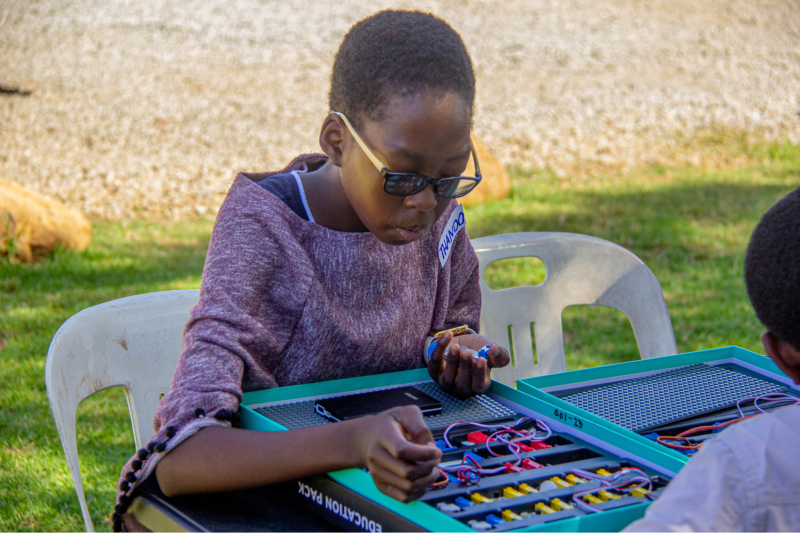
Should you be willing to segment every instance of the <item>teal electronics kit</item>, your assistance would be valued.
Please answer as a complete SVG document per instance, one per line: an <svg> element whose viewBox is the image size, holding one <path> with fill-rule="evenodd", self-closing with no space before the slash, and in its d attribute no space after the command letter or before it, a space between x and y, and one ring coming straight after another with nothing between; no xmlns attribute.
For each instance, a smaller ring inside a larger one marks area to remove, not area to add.
<svg viewBox="0 0 800 533"><path fill-rule="evenodd" d="M332 399L347 397L347 402L367 401L379 391L400 388L418 397L417 390L441 403L441 411L424 418L443 454L439 467L439 481L419 500L406 505L378 491L366 469L349 469L297 481L296 496L301 503L336 526L355 531L423 530L434 531L617 531L643 515L645 509L686 461L665 448L659 447L631 432L623 433L609 423L592 415L583 418L573 406L543 393L531 396L493 381L486 394L462 400L443 392L429 377L426 369L416 370L245 393L241 408L243 428L267 431L279 431L338 422L320 415L315 406L332 405Z"/></svg>

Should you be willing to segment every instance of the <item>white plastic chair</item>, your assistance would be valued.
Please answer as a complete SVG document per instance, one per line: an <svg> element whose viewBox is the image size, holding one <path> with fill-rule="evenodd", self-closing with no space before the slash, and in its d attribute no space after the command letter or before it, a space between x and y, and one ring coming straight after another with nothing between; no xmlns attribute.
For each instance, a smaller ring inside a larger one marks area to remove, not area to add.
<svg viewBox="0 0 800 533"><path fill-rule="evenodd" d="M631 323L642 359L677 354L677 347L669 314L660 284L647 266L631 252L615 244L595 237L564 233L513 233L473 239L472 244L479 258L482 301L481 321L483 332L494 341L510 350L513 344L514 362L505 368L492 370L494 379L512 387L520 379L566 371L561 314L564 308L575 305L594 305L615 308L626 314ZM508 258L528 256L540 258L546 267L546 278L540 285L509 288L498 291L489 288L485 280L485 269L492 262ZM534 363L531 329L534 333L538 364Z"/></svg>
<svg viewBox="0 0 800 533"><path fill-rule="evenodd" d="M119 299L86 309L69 318L56 333L49 348L45 368L45 381L51 407L79 500L87 531L94 531L83 490L77 450L75 423L77 406L86 398L99 391L114 387L122 387L127 397L136 449L154 435L152 423L161 394L168 392L181 350L182 333L191 309L198 301L199 290L183 290L151 293Z"/></svg>

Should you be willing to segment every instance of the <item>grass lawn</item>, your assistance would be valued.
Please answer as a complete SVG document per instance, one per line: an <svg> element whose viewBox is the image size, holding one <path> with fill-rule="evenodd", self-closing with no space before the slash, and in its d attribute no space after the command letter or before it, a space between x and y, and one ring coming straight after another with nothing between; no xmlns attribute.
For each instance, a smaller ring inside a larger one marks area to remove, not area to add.
<svg viewBox="0 0 800 533"><path fill-rule="evenodd" d="M610 174L591 178L558 178L547 172L512 169L513 196L472 208L466 213L471 237L522 231L557 231L594 235L625 246L645 261L662 284L671 315L680 352L735 344L759 352L760 327L748 305L742 277L743 258L747 240L760 215L785 194L800 185L800 148L784 145L740 148L754 163L734 169L654 168L622 176ZM44 377L45 354L53 334L68 317L87 307L124 296L155 291L198 287L212 222L206 219L172 225L144 223L95 225L93 245L84 253L58 253L38 265L26 266L0 261L0 406L0 530L79 530L84 526L46 396ZM103 391L83 403L79 411L78 436L85 489L96 528L109 530L117 474L133 447L124 395L119 390ZM639 355L625 315L605 308L568 308L564 314L565 340L569 369L633 360ZM541 262L513 259L490 266L490 285L497 288L536 283L544 277Z"/></svg>

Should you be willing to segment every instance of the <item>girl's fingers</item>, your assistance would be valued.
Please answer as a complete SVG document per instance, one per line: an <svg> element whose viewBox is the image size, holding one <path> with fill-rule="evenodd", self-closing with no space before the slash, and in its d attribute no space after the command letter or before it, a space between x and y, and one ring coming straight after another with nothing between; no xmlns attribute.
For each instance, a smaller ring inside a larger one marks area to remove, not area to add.
<svg viewBox="0 0 800 533"><path fill-rule="evenodd" d="M510 362L510 356L507 350L499 345L493 344L489 350L488 357L489 368L499 368L507 366Z"/></svg>
<svg viewBox="0 0 800 533"><path fill-rule="evenodd" d="M385 483L375 480L375 485L380 491L401 502L406 503L413 501L422 497L425 493L425 488L424 488L409 492L404 491L388 483Z"/></svg>
<svg viewBox="0 0 800 533"><path fill-rule="evenodd" d="M473 365L472 372L472 379L471 388L473 394L483 394L488 388L489 383L487 379L488 370L487 365L487 361L482 358L478 358Z"/></svg>
<svg viewBox="0 0 800 533"><path fill-rule="evenodd" d="M430 443L433 444L434 440L431 432L427 425L425 424L421 410L415 406L406 406L392 410L391 415L396 422L410 435L415 443L422 445Z"/></svg>
<svg viewBox="0 0 800 533"><path fill-rule="evenodd" d="M462 396L469 396L471 393L472 378L471 380L473 365L473 358L471 350L467 349L461 349L459 355L458 372L455 379L455 392Z"/></svg>
<svg viewBox="0 0 800 533"><path fill-rule="evenodd" d="M390 484L379 481L373 472L373 478L376 486L380 491L389 496L404 503L409 503L407 502L413 501L410 493L405 492Z"/></svg>
<svg viewBox="0 0 800 533"><path fill-rule="evenodd" d="M434 469L426 474L417 478L412 480L405 477L396 475L392 470L385 469L382 465L372 464L369 469L377 485L382 484L395 490L383 491L401 501L410 501L419 497L425 492L425 489L433 484L439 476L438 470Z"/></svg>
<svg viewBox="0 0 800 533"><path fill-rule="evenodd" d="M452 333L447 331L439 340L429 360L428 365L429 374L433 380L438 383L445 364L445 355L446 350L453 338Z"/></svg>
<svg viewBox="0 0 800 533"><path fill-rule="evenodd" d="M461 349L457 344L452 344L448 347L450 348L449 353L445 358L445 365L440 377L439 383L442 389L446 392L452 392L456 385L456 377L459 367Z"/></svg>

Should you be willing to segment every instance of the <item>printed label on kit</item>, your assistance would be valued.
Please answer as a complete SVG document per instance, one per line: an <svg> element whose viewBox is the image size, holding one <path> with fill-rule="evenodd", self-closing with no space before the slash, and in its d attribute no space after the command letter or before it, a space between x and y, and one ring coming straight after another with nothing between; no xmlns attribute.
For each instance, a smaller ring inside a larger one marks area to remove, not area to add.
<svg viewBox="0 0 800 533"><path fill-rule="evenodd" d="M441 265L443 268L452 251L456 235L465 227L465 218L462 204L458 206L451 214L446 224L438 245L438 253Z"/></svg>

